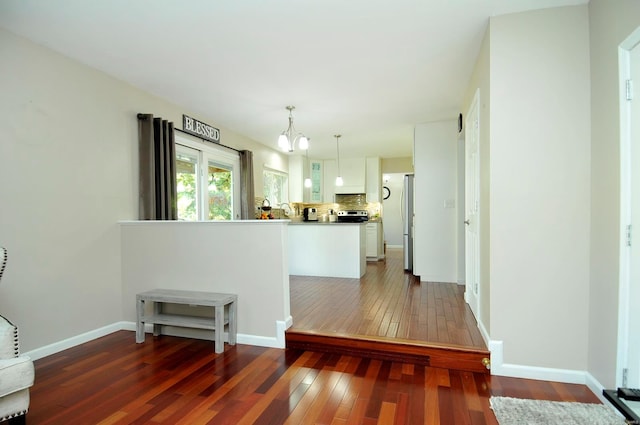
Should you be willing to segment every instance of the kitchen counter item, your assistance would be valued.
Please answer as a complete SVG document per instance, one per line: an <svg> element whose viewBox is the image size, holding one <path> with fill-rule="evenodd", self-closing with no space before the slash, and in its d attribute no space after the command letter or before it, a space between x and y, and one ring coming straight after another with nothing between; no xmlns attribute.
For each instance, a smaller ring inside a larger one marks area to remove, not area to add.
<svg viewBox="0 0 640 425"><path fill-rule="evenodd" d="M305 207L303 211L303 217L304 221L318 221L318 218L317 209L312 207Z"/></svg>

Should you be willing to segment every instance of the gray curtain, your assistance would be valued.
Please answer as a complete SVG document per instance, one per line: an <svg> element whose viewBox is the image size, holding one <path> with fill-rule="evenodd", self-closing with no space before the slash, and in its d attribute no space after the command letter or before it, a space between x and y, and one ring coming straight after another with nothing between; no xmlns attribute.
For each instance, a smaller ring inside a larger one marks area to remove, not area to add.
<svg viewBox="0 0 640 425"><path fill-rule="evenodd" d="M255 202L254 187L253 162L253 155L251 151L247 150L239 151L240 157L241 189L241 219L255 219L255 214L254 207Z"/></svg>
<svg viewBox="0 0 640 425"><path fill-rule="evenodd" d="M139 188L139 220L177 220L176 160L175 155L175 137L173 123L158 117L154 118L152 114L138 114L139 146L139 167L140 171Z"/></svg>

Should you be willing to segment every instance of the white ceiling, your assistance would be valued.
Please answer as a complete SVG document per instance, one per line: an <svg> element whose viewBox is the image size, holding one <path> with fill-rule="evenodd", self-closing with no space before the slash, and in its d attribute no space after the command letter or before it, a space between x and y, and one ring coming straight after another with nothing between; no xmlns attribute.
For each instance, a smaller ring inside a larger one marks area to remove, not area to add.
<svg viewBox="0 0 640 425"><path fill-rule="evenodd" d="M341 156L379 155L384 158L411 156L414 124L457 117L489 17L534 9L588 3L586 0L202 0L1 0L0 5L0 26L195 112L209 124L230 129L272 147L277 147L277 137L287 126L287 105L295 105L294 120L296 128L311 139L310 156L318 158L335 157L335 134L340 133Z"/></svg>

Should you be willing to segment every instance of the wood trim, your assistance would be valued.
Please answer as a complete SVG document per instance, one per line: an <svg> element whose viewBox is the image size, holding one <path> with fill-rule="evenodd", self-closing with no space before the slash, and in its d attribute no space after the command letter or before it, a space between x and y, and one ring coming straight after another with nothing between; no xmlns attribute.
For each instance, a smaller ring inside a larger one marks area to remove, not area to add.
<svg viewBox="0 0 640 425"><path fill-rule="evenodd" d="M336 334L330 334L313 331L292 330L285 333L286 347L305 350L335 353L345 355L367 357L383 360L397 361L449 369L462 370L481 373L490 373L482 360L491 358L489 351L466 347L431 343L427 343L404 339Z"/></svg>

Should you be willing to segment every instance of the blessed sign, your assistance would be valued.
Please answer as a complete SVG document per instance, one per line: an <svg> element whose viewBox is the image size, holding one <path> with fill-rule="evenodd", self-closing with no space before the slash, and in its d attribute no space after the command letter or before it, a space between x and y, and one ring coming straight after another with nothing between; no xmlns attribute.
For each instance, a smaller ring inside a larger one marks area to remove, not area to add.
<svg viewBox="0 0 640 425"><path fill-rule="evenodd" d="M183 131L194 135L215 143L220 143L220 134L219 129L213 127L207 124L192 118L188 116L183 114Z"/></svg>

